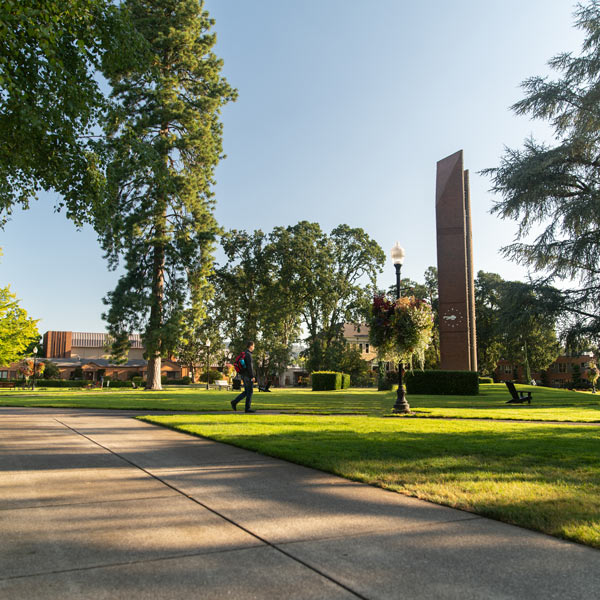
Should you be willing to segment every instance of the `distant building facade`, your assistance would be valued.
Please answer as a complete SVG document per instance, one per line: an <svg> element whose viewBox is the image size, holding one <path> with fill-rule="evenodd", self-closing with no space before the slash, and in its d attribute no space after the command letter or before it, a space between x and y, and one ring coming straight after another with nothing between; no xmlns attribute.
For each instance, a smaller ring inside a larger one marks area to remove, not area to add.
<svg viewBox="0 0 600 600"><path fill-rule="evenodd" d="M590 368L591 363L595 363L595 359L592 353L584 353L580 355L574 356L561 355L545 370L541 372L533 371L530 374L537 384L553 387L567 387L572 385L574 378L579 378L586 382L586 375ZM498 361L498 365L494 373L494 380L498 382L513 381L525 381L525 374L523 366L508 360L502 359Z"/></svg>
<svg viewBox="0 0 600 600"><path fill-rule="evenodd" d="M131 346L126 362L119 364L112 361L110 355L110 338L107 334L99 333L61 331L47 331L43 337L43 345L40 360L48 360L57 365L61 379L73 379L76 371L80 369L82 378L91 381L97 381L102 377L118 380L128 380L135 376L140 376L145 380L147 369L147 361L143 358L145 349L139 334L129 335ZM188 375L188 369L175 361L163 358L161 366L161 376L170 379L177 379ZM0 366L0 379L15 379L19 378L18 363L6 366Z"/></svg>

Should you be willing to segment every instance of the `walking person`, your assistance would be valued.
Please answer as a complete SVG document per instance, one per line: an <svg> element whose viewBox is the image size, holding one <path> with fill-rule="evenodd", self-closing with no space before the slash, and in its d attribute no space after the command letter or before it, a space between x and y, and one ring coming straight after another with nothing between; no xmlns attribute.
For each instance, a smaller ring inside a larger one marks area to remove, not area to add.
<svg viewBox="0 0 600 600"><path fill-rule="evenodd" d="M244 357L240 361L240 375L241 375L244 387L244 391L237 396L231 403L232 408L235 412L237 409L237 405L241 400L245 398L245 413L255 413L256 411L251 409L251 404L253 392L253 384L255 381L252 362L252 352L254 349L254 341L249 341L244 352ZM243 365L241 364L243 360Z"/></svg>

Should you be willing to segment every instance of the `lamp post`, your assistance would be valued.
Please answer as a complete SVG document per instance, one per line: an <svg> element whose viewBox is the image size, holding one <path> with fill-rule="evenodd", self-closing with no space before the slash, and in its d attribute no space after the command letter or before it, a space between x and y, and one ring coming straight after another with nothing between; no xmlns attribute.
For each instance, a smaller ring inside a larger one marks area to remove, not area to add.
<svg viewBox="0 0 600 600"><path fill-rule="evenodd" d="M210 366L209 358L209 354L211 342L208 338L205 345L206 345L207 350L206 363L206 389L208 392L209 388L209 364Z"/></svg>
<svg viewBox="0 0 600 600"><path fill-rule="evenodd" d="M398 385L396 401L393 407L393 413L410 413L411 411L410 407L406 399L403 384L403 363L399 361L398 368ZM401 279L400 274L405 255L404 249L397 242L391 250L391 256L396 272L396 299L401 298L401 290L400 283Z"/></svg>
<svg viewBox="0 0 600 600"><path fill-rule="evenodd" d="M32 350L34 357L34 361L32 379L32 391L35 390L35 379L37 363L37 356L38 348L37 346L32 349Z"/></svg>

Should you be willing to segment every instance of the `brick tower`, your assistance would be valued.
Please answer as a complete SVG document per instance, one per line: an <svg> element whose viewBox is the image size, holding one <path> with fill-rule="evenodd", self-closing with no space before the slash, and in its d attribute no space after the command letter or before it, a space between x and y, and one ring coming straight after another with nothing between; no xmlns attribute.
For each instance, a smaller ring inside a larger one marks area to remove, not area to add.
<svg viewBox="0 0 600 600"><path fill-rule="evenodd" d="M437 162L436 199L437 250L439 299L439 317L441 369L477 371L474 283L469 182L468 173L463 167L463 151L461 150Z"/></svg>

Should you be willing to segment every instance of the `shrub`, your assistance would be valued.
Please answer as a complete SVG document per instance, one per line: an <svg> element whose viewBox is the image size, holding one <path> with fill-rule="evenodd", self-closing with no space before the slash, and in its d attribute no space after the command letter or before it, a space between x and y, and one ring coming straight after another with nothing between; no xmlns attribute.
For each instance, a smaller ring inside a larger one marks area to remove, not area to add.
<svg viewBox="0 0 600 600"><path fill-rule="evenodd" d="M479 384L490 384L494 383L493 378L489 377L479 377Z"/></svg>
<svg viewBox="0 0 600 600"><path fill-rule="evenodd" d="M132 385L131 381L126 381L115 379L105 379L104 384L105 387L118 388L130 388L133 386Z"/></svg>
<svg viewBox="0 0 600 600"><path fill-rule="evenodd" d="M479 377L477 372L473 371L426 370L422 371L407 372L405 376L406 390L408 394L452 395L477 395L479 392Z"/></svg>
<svg viewBox="0 0 600 600"><path fill-rule="evenodd" d="M161 379L161 383L163 384L176 385L189 385L191 381L191 378L187 376L180 378L176 378L162 377Z"/></svg>
<svg viewBox="0 0 600 600"><path fill-rule="evenodd" d="M214 382L223 378L223 373L217 370L212 370L212 369L208 371L208 379L210 384ZM199 380L201 382L206 382L207 376L206 370L200 375Z"/></svg>
<svg viewBox="0 0 600 600"><path fill-rule="evenodd" d="M90 384L91 382L87 380L75 380L53 379L36 379L36 386L45 387L56 387L73 388L77 388L84 387Z"/></svg>
<svg viewBox="0 0 600 600"><path fill-rule="evenodd" d="M342 388L342 373L330 371L321 371L319 372L313 372L311 377L312 381L312 391L320 391L337 390Z"/></svg>

